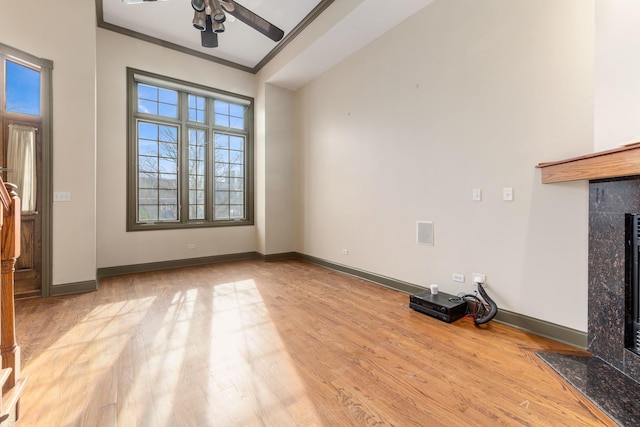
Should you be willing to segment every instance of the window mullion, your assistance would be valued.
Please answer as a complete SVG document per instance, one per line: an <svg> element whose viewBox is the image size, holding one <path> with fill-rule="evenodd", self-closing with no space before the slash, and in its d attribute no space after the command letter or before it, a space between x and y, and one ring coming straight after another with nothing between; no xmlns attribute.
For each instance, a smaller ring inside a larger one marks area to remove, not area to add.
<svg viewBox="0 0 640 427"><path fill-rule="evenodd" d="M206 156L207 160L207 185L208 185L206 193L206 207L207 217L209 221L214 222L216 185L215 168L215 131L211 125L208 131L209 142L207 146Z"/></svg>
<svg viewBox="0 0 640 427"><path fill-rule="evenodd" d="M188 112L187 94L183 92L179 92L179 118L181 125L181 135L179 149L180 154L178 175L180 192L179 199L180 206L179 209L181 215L180 220L182 224L189 222L189 185L188 168L189 156L188 152L189 148L189 127L187 126Z"/></svg>
<svg viewBox="0 0 640 427"><path fill-rule="evenodd" d="M213 223L214 221L214 217L215 183L215 156L215 144L214 131L215 122L214 99L210 98L207 103L208 107L207 116L208 131L207 132L208 141L205 154L207 161L206 163L207 181L205 197L205 210L207 220Z"/></svg>

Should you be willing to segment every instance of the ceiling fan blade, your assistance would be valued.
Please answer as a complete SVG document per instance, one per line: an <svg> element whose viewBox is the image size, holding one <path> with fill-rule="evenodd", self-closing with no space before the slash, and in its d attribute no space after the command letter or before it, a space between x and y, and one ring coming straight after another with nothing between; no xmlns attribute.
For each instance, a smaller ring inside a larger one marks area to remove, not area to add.
<svg viewBox="0 0 640 427"><path fill-rule="evenodd" d="M225 2L233 4L233 10L227 10L227 12L238 19L276 42L282 39L284 35L284 31L264 19L243 6L232 0L228 0Z"/></svg>
<svg viewBox="0 0 640 427"><path fill-rule="evenodd" d="M201 34L201 43L203 47L212 48L218 47L218 34L214 32L212 26L212 20L210 15L207 15L206 20L206 26L205 30L200 32Z"/></svg>

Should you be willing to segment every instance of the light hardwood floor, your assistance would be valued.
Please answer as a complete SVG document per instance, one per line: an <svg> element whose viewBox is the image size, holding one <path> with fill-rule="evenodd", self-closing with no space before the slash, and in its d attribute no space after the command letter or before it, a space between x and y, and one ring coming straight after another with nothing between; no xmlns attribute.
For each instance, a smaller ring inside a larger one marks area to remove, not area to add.
<svg viewBox="0 0 640 427"><path fill-rule="evenodd" d="M20 426L381 426L564 426L614 426L612 421L535 356L535 350L577 351L572 348L492 322L480 329L467 317L450 325L408 309L408 295L300 261L265 262L242 261L103 279L97 292L65 297L17 301L17 337L22 348L23 374L30 379L22 398Z"/></svg>

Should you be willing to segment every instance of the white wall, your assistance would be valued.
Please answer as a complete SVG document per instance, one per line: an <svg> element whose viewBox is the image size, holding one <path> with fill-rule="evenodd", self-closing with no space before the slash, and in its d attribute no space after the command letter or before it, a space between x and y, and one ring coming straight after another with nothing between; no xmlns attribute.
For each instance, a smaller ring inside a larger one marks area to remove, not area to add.
<svg viewBox="0 0 640 427"><path fill-rule="evenodd" d="M596 0L595 91L595 151L617 148L621 144L640 141L640 2L633 0Z"/></svg>
<svg viewBox="0 0 640 427"><path fill-rule="evenodd" d="M0 39L3 43L36 56L52 60L54 64L53 77L53 191L70 191L72 202L55 202L53 208L53 278L53 284L64 284L95 279L96 263L95 185L96 125L95 61L96 51L95 5L93 1L77 0L67 0L60 2L37 0L27 3L17 0L3 0L0 9Z"/></svg>
<svg viewBox="0 0 640 427"><path fill-rule="evenodd" d="M258 95L256 99L256 186L256 217L257 249L261 254L270 255L287 253L295 250L295 188L294 157L296 137L295 132L295 99L292 91L271 85L259 80Z"/></svg>
<svg viewBox="0 0 640 427"><path fill-rule="evenodd" d="M266 85L262 82L258 82L257 89L257 95L255 101L255 121L254 136L255 172L256 176L255 183L255 211L256 239L257 251L262 254L266 254L266 202L266 154Z"/></svg>
<svg viewBox="0 0 640 427"><path fill-rule="evenodd" d="M297 69L296 62L316 40L332 30L336 23L362 4L364 0L353 0L348 2L335 2L314 20L256 75L257 82L255 144L256 162L256 229L257 249L260 253L270 255L294 251L296 246L296 203L295 158L296 141L295 100L293 92L271 83L277 74L282 72L292 65Z"/></svg>
<svg viewBox="0 0 640 427"><path fill-rule="evenodd" d="M295 129L293 125L293 120L295 116L293 91L266 84L266 123L265 190L265 209L266 221L265 225L266 243L265 254L274 254L290 252L295 250L295 180L294 171Z"/></svg>
<svg viewBox="0 0 640 427"><path fill-rule="evenodd" d="M469 279L474 271L487 274L488 290L502 308L584 331L587 325L587 277L588 187L584 182L542 186L536 164L593 151L593 63L594 1L576 0L513 1L493 0L439 0L297 92L299 118L300 208L298 252L425 286L437 282L443 291L454 294L473 290ZM435 222L435 247L415 244L415 221L428 220ZM509 203L502 200L502 188L514 187L515 200ZM453 283L450 276L455 272L467 275L466 284ZM471 202L472 188L482 188L483 201Z"/></svg>
<svg viewBox="0 0 640 427"><path fill-rule="evenodd" d="M126 66L229 91L255 98L255 77L250 74L104 30L98 29L98 162L97 177L98 195L97 199L98 211L97 219L98 239L98 268L107 267L256 251L255 226L212 228L181 230L126 232L126 155L127 151L126 80ZM187 249L187 243L195 243L196 249Z"/></svg>

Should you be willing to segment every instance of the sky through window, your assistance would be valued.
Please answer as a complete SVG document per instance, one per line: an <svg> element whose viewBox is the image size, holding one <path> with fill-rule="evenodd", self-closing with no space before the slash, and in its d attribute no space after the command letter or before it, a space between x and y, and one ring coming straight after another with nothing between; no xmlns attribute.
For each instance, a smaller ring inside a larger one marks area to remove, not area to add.
<svg viewBox="0 0 640 427"><path fill-rule="evenodd" d="M40 73L30 68L9 60L7 60L5 65L6 79L6 111L8 112L32 115L36 116L40 116Z"/></svg>

